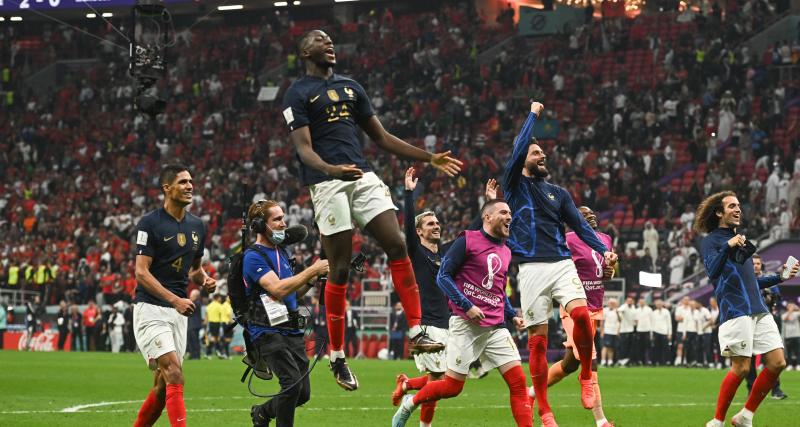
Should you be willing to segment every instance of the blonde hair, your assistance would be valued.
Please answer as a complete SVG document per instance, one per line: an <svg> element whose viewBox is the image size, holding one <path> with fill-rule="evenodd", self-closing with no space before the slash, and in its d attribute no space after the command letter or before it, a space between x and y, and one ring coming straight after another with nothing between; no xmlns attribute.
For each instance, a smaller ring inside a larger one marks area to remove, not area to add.
<svg viewBox="0 0 800 427"><path fill-rule="evenodd" d="M415 228L420 229L422 224L421 224L424 218L431 216L435 216L434 212L430 210L427 210L415 216Z"/></svg>

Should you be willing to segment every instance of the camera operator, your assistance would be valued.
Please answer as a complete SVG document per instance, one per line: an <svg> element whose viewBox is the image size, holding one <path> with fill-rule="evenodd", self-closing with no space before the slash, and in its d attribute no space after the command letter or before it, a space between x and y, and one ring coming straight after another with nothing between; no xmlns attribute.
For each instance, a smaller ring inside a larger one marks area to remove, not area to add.
<svg viewBox="0 0 800 427"><path fill-rule="evenodd" d="M281 390L278 395L264 403L251 407L251 416L254 427L267 426L275 418L278 427L294 425L295 408L310 400L310 382L307 373L309 362L305 352L304 337L304 319L298 313L298 301L315 283L318 277L329 272L328 260L319 260L297 275L293 273L288 254L280 246L286 235L286 225L283 211L276 201L262 200L251 205L248 210L251 231L256 234L256 243L245 252L243 264L243 274L248 298L252 301L249 318L248 329L257 357L265 360L270 369L279 379ZM253 289L258 293L258 298L252 298Z"/></svg>

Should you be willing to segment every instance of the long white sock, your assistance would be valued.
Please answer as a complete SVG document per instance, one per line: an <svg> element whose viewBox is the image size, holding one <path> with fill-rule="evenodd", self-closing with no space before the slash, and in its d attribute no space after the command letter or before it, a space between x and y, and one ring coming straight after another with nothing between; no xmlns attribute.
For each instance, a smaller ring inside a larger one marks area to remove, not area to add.
<svg viewBox="0 0 800 427"><path fill-rule="evenodd" d="M607 423L608 422L606 418L604 418L600 420L596 420L596 425L597 427L601 427Z"/></svg>
<svg viewBox="0 0 800 427"><path fill-rule="evenodd" d="M746 418L748 419L752 419L754 415L754 413L749 410L745 408L741 411L741 415Z"/></svg>
<svg viewBox="0 0 800 427"><path fill-rule="evenodd" d="M333 361L334 361L339 358L345 358L345 354L343 350L339 350L341 351L331 351L330 354L330 360Z"/></svg>
<svg viewBox="0 0 800 427"><path fill-rule="evenodd" d="M409 329L409 337L412 338L416 337L418 334L422 332L422 329L420 325L415 325Z"/></svg>

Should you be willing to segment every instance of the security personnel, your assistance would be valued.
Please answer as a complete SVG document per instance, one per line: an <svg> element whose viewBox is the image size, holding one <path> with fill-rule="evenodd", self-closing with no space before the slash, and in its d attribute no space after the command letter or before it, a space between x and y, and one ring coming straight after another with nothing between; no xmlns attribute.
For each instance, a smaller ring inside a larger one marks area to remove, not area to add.
<svg viewBox="0 0 800 427"><path fill-rule="evenodd" d="M328 260L319 260L299 274L294 275L288 254L279 246L284 240L286 228L283 211L276 201L262 200L251 205L247 211L251 229L256 235L256 243L244 253L243 276L246 288L245 292L252 301L247 329L258 357L264 359L272 372L280 379L281 391L277 396L260 405L251 406L251 416L254 427L266 427L274 418L278 427L294 426L295 408L310 400L310 383L307 373L309 363L305 350L302 325L298 311L298 300L313 287L317 277L328 273Z"/></svg>
<svg viewBox="0 0 800 427"><path fill-rule="evenodd" d="M218 293L213 295L213 301L206 307L206 319L208 326L206 356L209 360L211 357L212 351L216 350L217 357L224 358L220 350L220 342L222 330L222 324L223 310L222 301L223 299L222 294Z"/></svg>

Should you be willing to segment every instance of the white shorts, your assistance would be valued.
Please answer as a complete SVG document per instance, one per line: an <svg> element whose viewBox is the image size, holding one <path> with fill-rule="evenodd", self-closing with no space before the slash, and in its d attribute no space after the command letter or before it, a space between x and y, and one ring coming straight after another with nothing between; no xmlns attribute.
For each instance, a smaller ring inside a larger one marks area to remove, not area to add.
<svg viewBox="0 0 800 427"><path fill-rule="evenodd" d="M367 172L359 179L355 181L330 180L311 185L309 189L315 212L315 219L321 234L326 236L353 229L353 220L362 228L378 215L386 211L397 209L392 200L390 190L374 172Z"/></svg>
<svg viewBox="0 0 800 427"><path fill-rule="evenodd" d="M176 352L179 360L182 362L186 349L187 340L187 330L188 318L180 314L173 307L166 307L145 303L138 303L134 304L133 319L134 334L137 345L150 369L156 370L158 357L171 352Z"/></svg>
<svg viewBox="0 0 800 427"><path fill-rule="evenodd" d="M571 259L554 262L534 262L519 264L518 281L522 308L526 327L547 323L552 313L554 300L560 305L566 307L569 302L578 299L586 299L585 291L574 264Z"/></svg>
<svg viewBox="0 0 800 427"><path fill-rule="evenodd" d="M446 346L447 369L467 376L471 364L476 360L480 360L482 366L485 371L500 367L510 362L521 360L518 349L508 329L502 326L494 328L479 326L458 316L451 316L449 323L449 335Z"/></svg>
<svg viewBox="0 0 800 427"><path fill-rule="evenodd" d="M726 357L735 356L751 357L755 355L763 354L773 350L784 347L779 330L771 314L764 313L750 316L742 316L727 320L719 326L718 335L722 355Z"/></svg>
<svg viewBox="0 0 800 427"><path fill-rule="evenodd" d="M438 373L442 373L446 371L446 349L435 353L423 353L414 355L414 359L417 367L420 372ZM438 342L447 343L449 335L449 330L431 326L422 326L430 338Z"/></svg>

